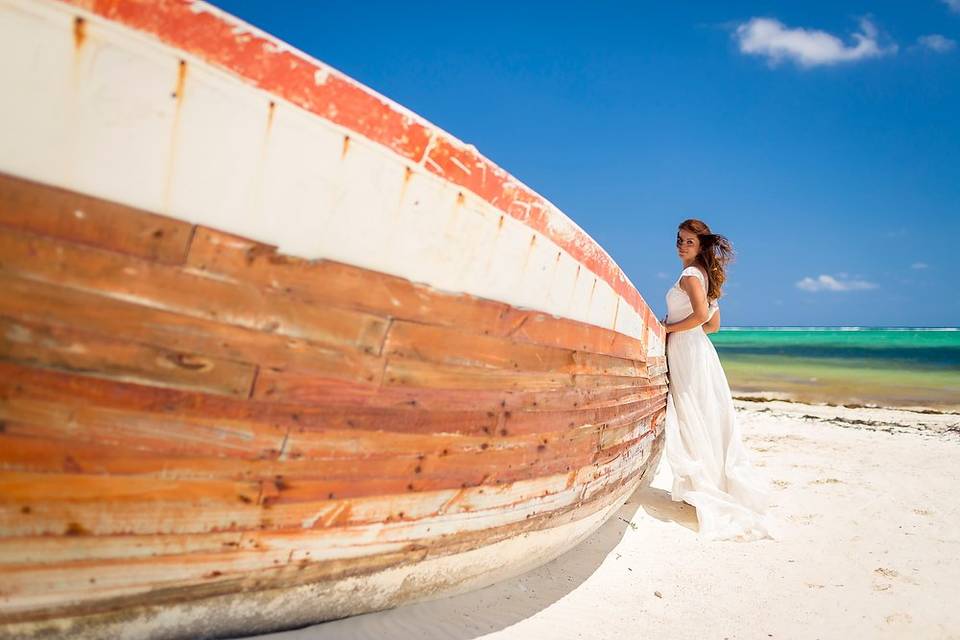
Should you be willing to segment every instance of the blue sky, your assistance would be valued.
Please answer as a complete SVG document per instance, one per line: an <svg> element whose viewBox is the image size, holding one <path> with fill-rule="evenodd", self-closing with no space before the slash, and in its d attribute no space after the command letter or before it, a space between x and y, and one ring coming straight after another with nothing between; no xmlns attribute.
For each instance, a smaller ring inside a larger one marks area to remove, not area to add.
<svg viewBox="0 0 960 640"><path fill-rule="evenodd" d="M849 2L651 2L323 3L214 0L217 5L309 53L416 112L476 148L565 211L614 257L659 316L665 311L664 294L681 269L673 248L677 223L696 216L730 239L737 253L720 306L724 325L954 326L960 324L960 32L960 0Z"/></svg>

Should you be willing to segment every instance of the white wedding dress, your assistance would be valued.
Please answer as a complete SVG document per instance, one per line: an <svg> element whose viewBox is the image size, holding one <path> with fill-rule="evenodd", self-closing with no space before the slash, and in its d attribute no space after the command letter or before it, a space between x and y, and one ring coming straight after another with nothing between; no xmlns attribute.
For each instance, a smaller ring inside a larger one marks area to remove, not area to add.
<svg viewBox="0 0 960 640"><path fill-rule="evenodd" d="M780 537L777 526L768 510L770 494L763 479L757 475L750 463L740 432L729 386L714 346L702 328L668 333L666 350L669 382L665 423L665 453L673 474L671 500L687 502L696 508L700 536L705 539L732 539L745 540ZM680 278L666 294L667 322L679 322L692 313L692 305L686 292L679 287ZM683 269L680 277L689 275L699 278L706 292L708 286L703 273L695 265ZM710 317L718 308L715 302L710 302Z"/></svg>

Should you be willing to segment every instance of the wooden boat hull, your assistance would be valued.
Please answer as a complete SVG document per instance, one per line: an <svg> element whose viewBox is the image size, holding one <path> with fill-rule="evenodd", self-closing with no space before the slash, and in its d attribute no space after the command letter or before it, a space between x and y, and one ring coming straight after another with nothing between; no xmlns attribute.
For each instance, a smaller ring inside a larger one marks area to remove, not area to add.
<svg viewBox="0 0 960 640"><path fill-rule="evenodd" d="M206 5L174 2L36 2L0 0L0 40L27 64L0 67L18 97L0 111L0 308L0 637L217 637L287 628L481 587L551 560L595 530L653 470L660 456L666 387L662 327L611 259L559 211L467 146L349 79Z"/></svg>

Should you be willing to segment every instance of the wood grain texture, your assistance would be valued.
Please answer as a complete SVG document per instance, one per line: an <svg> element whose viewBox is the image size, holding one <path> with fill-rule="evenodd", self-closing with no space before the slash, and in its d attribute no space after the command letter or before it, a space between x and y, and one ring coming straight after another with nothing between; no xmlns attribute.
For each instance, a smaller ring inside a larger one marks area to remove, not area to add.
<svg viewBox="0 0 960 640"><path fill-rule="evenodd" d="M72 328L0 316L0 359L41 367L46 367L116 379L138 381L153 385L195 389L228 395L249 397L257 366L178 350L174 350L106 336Z"/></svg>
<svg viewBox="0 0 960 640"><path fill-rule="evenodd" d="M307 299L355 308L412 322L454 328L490 336L507 337L512 341L550 346L640 360L646 359L647 346L643 341L606 329L529 310L516 309L505 304L468 295L443 293L401 278L327 260L309 261L279 254L274 247L204 227L198 227L189 251L188 264L198 271L245 282L253 282Z"/></svg>
<svg viewBox="0 0 960 640"><path fill-rule="evenodd" d="M659 458L667 384L665 360L646 355L646 344L621 334L471 296L438 292L395 277L333 262L307 262L219 230L166 225L164 218L8 177L0 183L0 302L0 572L0 622L30 635L81 620L92 638L146 610L156 613L207 599L242 599L306 585L334 591L354 577L375 582L391 571L413 571L420 563L467 557L525 534L550 540L543 549L561 549L553 529L585 522L615 506ZM324 617L346 609L337 597Z"/></svg>
<svg viewBox="0 0 960 640"><path fill-rule="evenodd" d="M4 619L11 627L17 623L90 615L107 610L104 602L110 602L123 620L135 615L146 605L169 605L246 592L251 593L301 584L328 585L355 576L374 575L388 567L401 566L450 555L582 519L624 497L623 485L607 483L583 500L565 508L521 511L522 519L509 523L461 531L457 535L379 543L371 546L374 553L361 557L327 557L314 546L318 539L333 547L332 541L311 533L262 532L236 543L219 553L194 553L186 560L176 555L152 559L127 559L120 562L66 562L55 574L49 566L22 563L9 573L16 586L22 585L23 600L32 606L9 612ZM401 536L412 526L401 521L385 526ZM164 584L157 585L157 568L168 567ZM54 599L52 592L69 593L71 598ZM358 530L347 534L355 539L361 535ZM40 624L25 627L33 631L44 626ZM656 457L660 453L652 448L649 455ZM99 620L96 624L106 626L107 620Z"/></svg>
<svg viewBox="0 0 960 640"><path fill-rule="evenodd" d="M188 223L89 196L0 173L0 226L23 230L170 264L180 264L184 262L194 227Z"/></svg>
<svg viewBox="0 0 960 640"><path fill-rule="evenodd" d="M314 379L357 381L377 385L383 366L382 359L358 349L337 349L320 343L166 310L152 308L131 300L106 297L97 293L29 279L6 271L0 265L0 288L7 293L0 297L0 316L76 329L103 336L122 335L128 340L173 351L186 351L214 359L255 364L274 371L293 370Z"/></svg>
<svg viewBox="0 0 960 640"><path fill-rule="evenodd" d="M0 254L2 271L27 279L81 291L94 292L106 298L135 302L148 308L180 314L333 346L347 346L366 353L379 353L388 324L385 318L324 305L309 305L291 296L250 285L203 277L182 268L139 259L120 254L15 231L0 229Z"/></svg>

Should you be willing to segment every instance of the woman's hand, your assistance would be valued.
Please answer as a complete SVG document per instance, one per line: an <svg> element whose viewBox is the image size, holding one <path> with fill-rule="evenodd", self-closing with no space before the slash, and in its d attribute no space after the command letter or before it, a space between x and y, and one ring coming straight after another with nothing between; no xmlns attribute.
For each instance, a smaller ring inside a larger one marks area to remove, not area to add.
<svg viewBox="0 0 960 640"><path fill-rule="evenodd" d="M671 334L671 329L668 323L667 322L667 317L669 316L664 316L664 317L661 321L665 328L665 333L669 334L670 332Z"/></svg>

